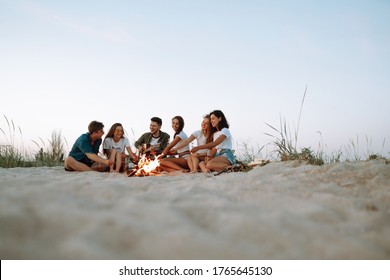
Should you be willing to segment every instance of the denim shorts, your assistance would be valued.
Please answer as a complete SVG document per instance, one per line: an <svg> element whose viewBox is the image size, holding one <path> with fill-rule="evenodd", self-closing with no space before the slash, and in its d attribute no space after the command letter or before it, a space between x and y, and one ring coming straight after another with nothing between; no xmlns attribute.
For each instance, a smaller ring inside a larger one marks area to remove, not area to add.
<svg viewBox="0 0 390 280"><path fill-rule="evenodd" d="M226 157L232 165L233 164L237 161L236 160L235 157L232 151L233 150L227 149L222 149L218 150L215 156L215 157L222 156Z"/></svg>

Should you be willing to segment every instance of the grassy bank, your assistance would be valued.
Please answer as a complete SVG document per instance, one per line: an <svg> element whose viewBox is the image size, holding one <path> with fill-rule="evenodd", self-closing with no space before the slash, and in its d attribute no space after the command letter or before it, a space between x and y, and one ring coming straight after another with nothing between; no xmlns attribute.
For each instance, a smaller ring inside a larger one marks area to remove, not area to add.
<svg viewBox="0 0 390 280"><path fill-rule="evenodd" d="M0 142L0 167L6 168L21 167L52 166L63 165L65 150L66 139L61 134L61 132L53 131L51 138L46 142L39 138L40 142L32 140L32 141L37 147L37 151L35 152L28 151L24 146L23 136L21 128L15 125L13 121L4 116L7 126L6 130L0 127L0 130L5 140Z"/></svg>

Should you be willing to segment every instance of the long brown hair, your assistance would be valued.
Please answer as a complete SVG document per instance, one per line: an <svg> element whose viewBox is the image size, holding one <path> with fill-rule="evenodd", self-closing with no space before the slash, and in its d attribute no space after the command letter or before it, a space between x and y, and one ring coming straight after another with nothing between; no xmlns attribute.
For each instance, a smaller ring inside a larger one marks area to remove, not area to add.
<svg viewBox="0 0 390 280"><path fill-rule="evenodd" d="M118 126L121 126L122 128L123 129L123 127L121 123L116 123L112 125L109 131L106 135L105 139L108 138L113 138L114 134L115 131ZM123 134L121 138L124 138L124 130L123 130Z"/></svg>
<svg viewBox="0 0 390 280"><path fill-rule="evenodd" d="M206 144L212 142L213 140L213 133L212 128L210 115L208 114L207 114L202 118L210 120L209 121L209 125L206 133Z"/></svg>
<svg viewBox="0 0 390 280"><path fill-rule="evenodd" d="M221 121L219 121L218 126L218 130L222 130L224 128L229 128L229 124L224 114L221 110L215 110L210 113L210 116L213 115L217 117L217 118L221 118Z"/></svg>
<svg viewBox="0 0 390 280"><path fill-rule="evenodd" d="M184 119L180 116L176 116L172 118L172 122L175 118L176 119L179 121L179 127L177 131L175 131L174 138L183 130L184 126Z"/></svg>

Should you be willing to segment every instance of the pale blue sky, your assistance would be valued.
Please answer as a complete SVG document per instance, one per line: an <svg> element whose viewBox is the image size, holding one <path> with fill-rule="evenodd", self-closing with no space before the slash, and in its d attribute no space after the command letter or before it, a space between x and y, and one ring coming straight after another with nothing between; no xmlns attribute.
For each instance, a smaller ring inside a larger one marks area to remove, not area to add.
<svg viewBox="0 0 390 280"><path fill-rule="evenodd" d="M349 139L359 137L361 150L367 151L366 136L372 139L372 150L388 156L390 149L389 105L390 101L390 1L280 1L165 0L143 1L58 1L0 0L0 112L20 126L23 132L25 144L31 144L30 140L47 139L53 130L60 130L71 146L78 136L86 131L89 122L96 119L104 123L107 131L114 122L122 122L132 141L132 129L136 138L148 130L151 116L160 116L163 120L163 130L172 135L171 118L176 115L182 115L186 122L185 131L188 135L199 127L203 115L215 109L221 109L227 116L236 143L243 141L262 146L272 140L263 133L273 133L264 123L279 127L279 116L285 117L293 129L297 122L301 100L307 84L308 88L300 125L298 146L310 146L316 149L321 139L331 152L348 144ZM5 120L1 115L0 128L7 128ZM381 145L386 138L384 151Z"/></svg>

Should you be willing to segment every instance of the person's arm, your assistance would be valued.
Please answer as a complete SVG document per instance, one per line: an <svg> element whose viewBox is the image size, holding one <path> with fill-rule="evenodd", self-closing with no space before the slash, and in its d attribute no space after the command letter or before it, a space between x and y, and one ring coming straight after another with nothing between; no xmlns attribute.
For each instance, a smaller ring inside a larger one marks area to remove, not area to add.
<svg viewBox="0 0 390 280"><path fill-rule="evenodd" d="M103 154L107 156L109 158L111 155L111 150L109 149L103 149Z"/></svg>
<svg viewBox="0 0 390 280"><path fill-rule="evenodd" d="M136 154L132 151L130 146L127 146L126 149L128 152L131 158L136 161L138 159L137 155L134 155Z"/></svg>
<svg viewBox="0 0 390 280"><path fill-rule="evenodd" d="M88 158L93 161L104 164L109 166L114 163L112 163L108 158L107 160L97 155L98 150L97 147L100 147L101 143L102 140L97 140L97 142L95 142L95 146L96 152L90 142L90 138L86 136L83 137L78 139L77 142L78 147L83 154Z"/></svg>
<svg viewBox="0 0 390 280"><path fill-rule="evenodd" d="M163 151L168 147L170 138L169 134L168 134L164 132L162 132L163 134L161 138L161 141L157 144L159 144L159 146L157 150L158 151Z"/></svg>
<svg viewBox="0 0 390 280"><path fill-rule="evenodd" d="M104 159L100 157L96 154L92 153L86 153L86 156L93 161L96 162L104 164L108 166L110 166L114 163L109 159Z"/></svg>
<svg viewBox="0 0 390 280"><path fill-rule="evenodd" d="M220 144L226 139L226 135L222 134L214 141L209 143L208 143L204 145L198 146L191 149L191 153L196 153L198 150L203 149L210 149L215 147Z"/></svg>
<svg viewBox="0 0 390 280"><path fill-rule="evenodd" d="M138 159L136 155L134 153L131 148L129 139L126 137L123 138L123 143L125 150L127 150L128 153L131 159L132 158L133 160L137 160ZM126 158L127 157L125 153L123 153L124 158Z"/></svg>
<svg viewBox="0 0 390 280"><path fill-rule="evenodd" d="M169 143L167 147L163 150L162 155L165 155L170 154L170 150L180 141L183 140L178 136L176 136L171 143Z"/></svg>
<svg viewBox="0 0 390 280"><path fill-rule="evenodd" d="M172 148L170 151L172 153L176 153L177 151L178 150L184 147L192 142L195 138L196 137L192 134L191 133L190 137L184 140L178 145L177 146Z"/></svg>
<svg viewBox="0 0 390 280"><path fill-rule="evenodd" d="M141 146L144 142L145 144L145 141L147 133L145 133L136 141L135 140L134 146L138 149L143 146Z"/></svg>
<svg viewBox="0 0 390 280"><path fill-rule="evenodd" d="M148 138L149 133L144 133L134 144L134 145L138 151L138 152L140 155L144 153L145 152L147 148Z"/></svg>
<svg viewBox="0 0 390 280"><path fill-rule="evenodd" d="M107 156L107 158L110 158L111 155L112 145L111 139L113 138L106 137L103 142L103 154Z"/></svg>

